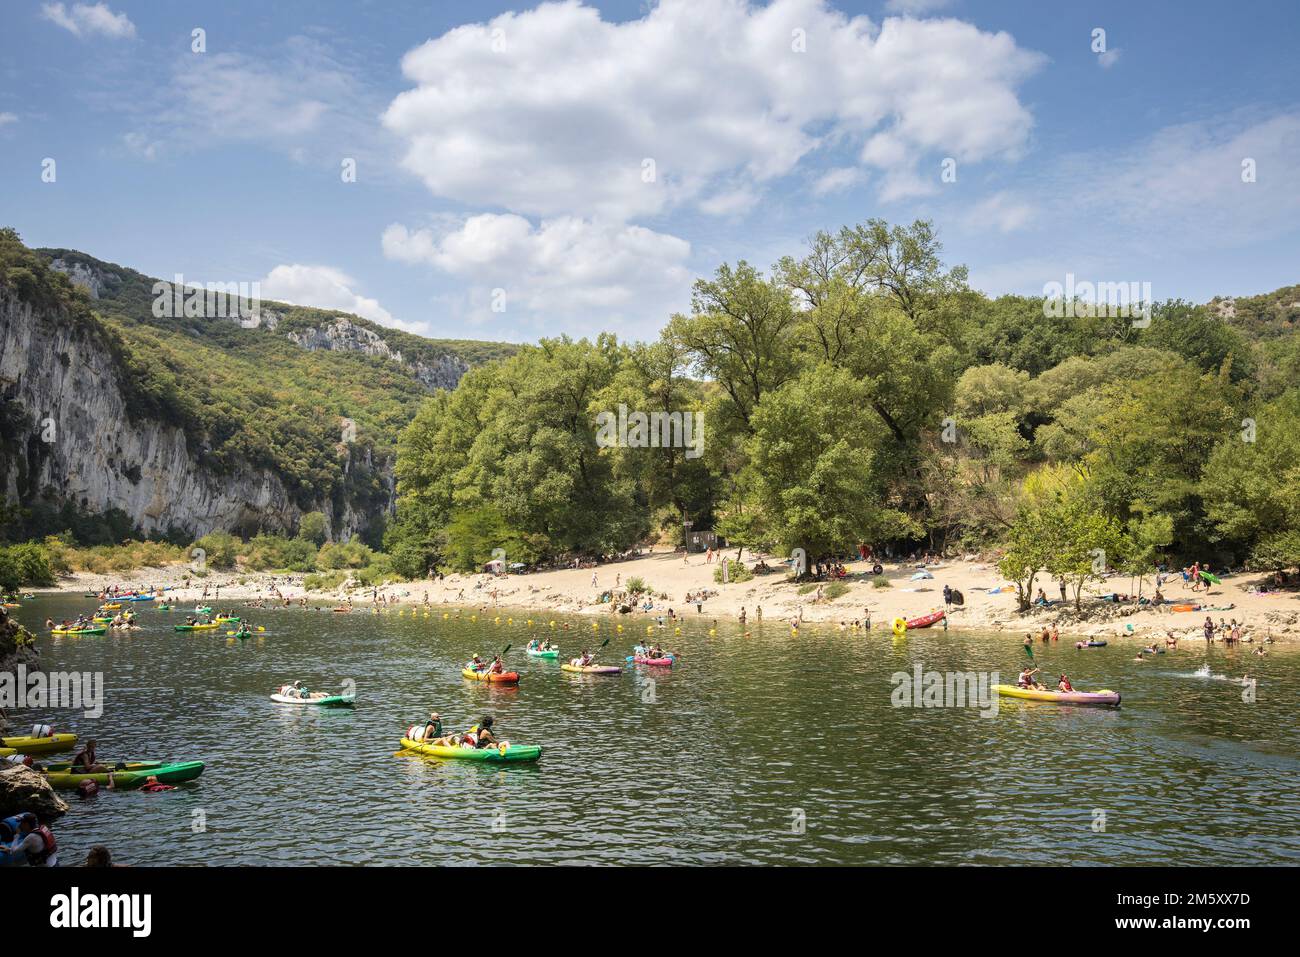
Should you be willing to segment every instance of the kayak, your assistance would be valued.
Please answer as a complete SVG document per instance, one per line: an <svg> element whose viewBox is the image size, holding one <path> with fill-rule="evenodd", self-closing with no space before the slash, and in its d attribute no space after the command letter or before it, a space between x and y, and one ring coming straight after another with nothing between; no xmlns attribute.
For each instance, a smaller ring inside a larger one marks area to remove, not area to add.
<svg viewBox="0 0 1300 957"><path fill-rule="evenodd" d="M1201 580L1217 585L1222 583L1221 579L1217 576L1201 569L1199 576Z"/></svg>
<svg viewBox="0 0 1300 957"><path fill-rule="evenodd" d="M103 626L98 627L77 629L71 629L55 628L51 630L51 634L64 634L68 635L89 634L104 634L107 629Z"/></svg>
<svg viewBox="0 0 1300 957"><path fill-rule="evenodd" d="M69 771L65 765L63 770L48 770L46 776L53 788L76 788L82 781L89 780L106 788L111 773L116 788L138 787L146 783L150 776L156 777L159 783L170 784L181 783L192 780L200 776L205 767L202 761L172 763L154 762L143 762L127 763L126 769L107 772L80 773Z"/></svg>
<svg viewBox="0 0 1300 957"><path fill-rule="evenodd" d="M1064 692L1021 688L1016 686L999 684L994 687L1000 695L1031 700L1058 703L1088 705L1119 706L1121 698L1120 693L1108 690L1093 692L1084 692L1080 691Z"/></svg>
<svg viewBox="0 0 1300 957"><path fill-rule="evenodd" d="M241 621L240 616L225 617L219 616L212 619L213 623L236 623Z"/></svg>
<svg viewBox="0 0 1300 957"><path fill-rule="evenodd" d="M674 657L670 656L659 658L646 657L639 655L635 655L629 659L638 664L661 666L667 666L671 667L675 661Z"/></svg>
<svg viewBox="0 0 1300 957"><path fill-rule="evenodd" d="M529 761L537 760L541 756L542 747L538 746L509 745L505 747L495 746L480 749L419 743L403 736L401 742L402 748L435 757L493 762Z"/></svg>
<svg viewBox="0 0 1300 957"><path fill-rule="evenodd" d="M145 596L132 596L127 598L126 601L136 602L151 601L155 600L155 596L151 595Z"/></svg>
<svg viewBox="0 0 1300 957"><path fill-rule="evenodd" d="M175 631L184 631L201 630L214 629L220 626L217 622L191 625L177 625L173 626Z"/></svg>
<svg viewBox="0 0 1300 957"><path fill-rule="evenodd" d="M946 613L942 611L938 611L914 619L906 620L906 629L920 629L930 627L943 619Z"/></svg>
<svg viewBox="0 0 1300 957"><path fill-rule="evenodd" d="M0 747L13 750L18 753L31 754L55 752L73 748L77 740L77 735L70 733L62 733L47 737L38 738L27 736L6 737L0 738Z"/></svg>
<svg viewBox="0 0 1300 957"><path fill-rule="evenodd" d="M312 705L329 708L354 708L355 695L333 695L323 692L316 692L306 699L295 696L276 693L270 695L271 700L281 703L300 705Z"/></svg>
<svg viewBox="0 0 1300 957"><path fill-rule="evenodd" d="M155 610L164 611L169 611L173 609L173 605L158 605Z"/></svg>
<svg viewBox="0 0 1300 957"><path fill-rule="evenodd" d="M559 649L542 650L526 649L528 655L533 657L553 659L558 657Z"/></svg>
<svg viewBox="0 0 1300 957"><path fill-rule="evenodd" d="M614 666L591 665L585 666L578 666L571 663L564 663L560 668L567 671L588 674L612 675L621 673L621 668Z"/></svg>
<svg viewBox="0 0 1300 957"><path fill-rule="evenodd" d="M192 611L196 614L210 614L212 610L210 606L204 606L202 607L195 607Z"/></svg>
<svg viewBox="0 0 1300 957"><path fill-rule="evenodd" d="M481 672L470 669L463 669L462 674L465 678L480 681L486 681L494 683L511 684L518 684L520 676L517 672L505 672L496 674L485 672Z"/></svg>

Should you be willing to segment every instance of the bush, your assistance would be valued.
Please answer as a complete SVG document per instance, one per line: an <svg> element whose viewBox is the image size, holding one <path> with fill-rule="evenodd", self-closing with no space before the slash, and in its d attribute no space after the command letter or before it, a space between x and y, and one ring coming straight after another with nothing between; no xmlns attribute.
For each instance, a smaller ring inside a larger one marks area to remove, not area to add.
<svg viewBox="0 0 1300 957"><path fill-rule="evenodd" d="M824 597L828 600L834 600L846 594L849 590L848 586L845 582L836 581L828 585L824 592Z"/></svg>
<svg viewBox="0 0 1300 957"><path fill-rule="evenodd" d="M891 587L889 580L883 576L876 576L871 579L872 586L876 588L887 588Z"/></svg>
<svg viewBox="0 0 1300 957"><path fill-rule="evenodd" d="M251 540L244 552L244 564L253 571L270 569L306 572L316 571L317 546L304 538L291 539L278 535L259 534Z"/></svg>
<svg viewBox="0 0 1300 957"><path fill-rule="evenodd" d="M625 586L630 595L638 595L644 593L648 593L652 591L651 587L640 576L633 576L628 579Z"/></svg>
<svg viewBox="0 0 1300 957"><path fill-rule="evenodd" d="M326 540L326 530L327 524L325 515L320 512L311 512L303 515L300 521L298 532L298 537L312 543L318 547L324 544Z"/></svg>
<svg viewBox="0 0 1300 957"><path fill-rule="evenodd" d="M230 533L222 531L214 531L202 537L194 543L194 548L202 549L204 553L204 563L210 567L221 568L230 568L234 566L240 544Z"/></svg>
<svg viewBox="0 0 1300 957"><path fill-rule="evenodd" d="M731 559L723 559L727 567L729 580L733 583L745 582L753 579L753 573L742 561ZM714 571L713 580L720 584L723 580L723 562Z"/></svg>
<svg viewBox="0 0 1300 957"><path fill-rule="evenodd" d="M367 546L356 539L345 543L327 543L321 547L316 557L316 566L321 569L330 569L335 570L348 568L355 569L364 568L373 561L375 553Z"/></svg>

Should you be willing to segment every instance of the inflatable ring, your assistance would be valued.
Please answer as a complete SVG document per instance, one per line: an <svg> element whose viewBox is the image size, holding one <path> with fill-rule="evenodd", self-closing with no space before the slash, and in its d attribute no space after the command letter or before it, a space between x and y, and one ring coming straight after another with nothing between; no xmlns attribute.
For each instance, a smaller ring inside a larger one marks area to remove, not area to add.
<svg viewBox="0 0 1300 957"><path fill-rule="evenodd" d="M883 575L883 568L881 564L877 563L873 565L872 571L873 575L878 576Z"/></svg>
<svg viewBox="0 0 1300 957"><path fill-rule="evenodd" d="M892 628L894 636L901 636L905 634L907 630L907 624L904 618L894 618Z"/></svg>

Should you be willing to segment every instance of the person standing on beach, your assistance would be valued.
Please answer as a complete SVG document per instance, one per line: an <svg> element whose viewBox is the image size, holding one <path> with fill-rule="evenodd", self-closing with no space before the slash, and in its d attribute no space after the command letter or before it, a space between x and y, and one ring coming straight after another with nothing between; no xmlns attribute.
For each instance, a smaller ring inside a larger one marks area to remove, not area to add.
<svg viewBox="0 0 1300 957"><path fill-rule="evenodd" d="M747 620L747 615L746 610L743 606L740 611L739 618L740 623L743 627L745 625Z"/></svg>
<svg viewBox="0 0 1300 957"><path fill-rule="evenodd" d="M761 623L762 621L762 610L761 606L756 606L756 612L755 614L756 622Z"/></svg>

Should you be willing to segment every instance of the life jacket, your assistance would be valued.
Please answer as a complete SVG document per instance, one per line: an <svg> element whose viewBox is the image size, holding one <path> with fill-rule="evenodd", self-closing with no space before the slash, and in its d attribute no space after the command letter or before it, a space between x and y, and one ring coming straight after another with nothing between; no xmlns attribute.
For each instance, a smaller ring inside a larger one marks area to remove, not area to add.
<svg viewBox="0 0 1300 957"><path fill-rule="evenodd" d="M57 851L57 843L52 833L46 825L40 825L32 831L40 836L44 844L43 850L35 854L27 853L28 862L30 866L43 866L48 859Z"/></svg>
<svg viewBox="0 0 1300 957"><path fill-rule="evenodd" d="M52 726L45 724L33 724L31 736L38 738L52 737L54 732Z"/></svg>
<svg viewBox="0 0 1300 957"><path fill-rule="evenodd" d="M167 791L175 789L175 786L164 784L160 782L142 786L141 790L147 792L156 792Z"/></svg>

